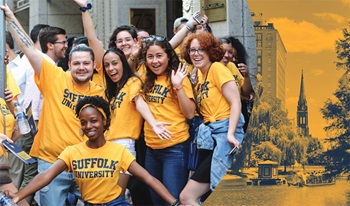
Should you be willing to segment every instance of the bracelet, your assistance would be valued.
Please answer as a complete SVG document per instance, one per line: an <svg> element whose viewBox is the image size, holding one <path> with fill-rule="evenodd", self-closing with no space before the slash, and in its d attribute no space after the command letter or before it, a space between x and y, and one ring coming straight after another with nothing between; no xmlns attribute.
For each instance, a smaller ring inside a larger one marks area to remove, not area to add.
<svg viewBox="0 0 350 206"><path fill-rule="evenodd" d="M179 206L181 204L179 200L177 199L175 199L173 203L172 202L171 206Z"/></svg>
<svg viewBox="0 0 350 206"><path fill-rule="evenodd" d="M174 87L173 89L177 91L178 91L183 88L183 85L179 86L181 87Z"/></svg>
<svg viewBox="0 0 350 206"><path fill-rule="evenodd" d="M134 59L132 54L130 54L129 59L134 62L136 60Z"/></svg>
<svg viewBox="0 0 350 206"><path fill-rule="evenodd" d="M187 22L186 23L186 28L189 29L191 30L189 31L194 31L195 27L196 26L193 26L189 21Z"/></svg>
<svg viewBox="0 0 350 206"><path fill-rule="evenodd" d="M86 7L80 7L79 9L83 12L87 11L85 10L90 10L92 8L92 4L90 3L88 3Z"/></svg>

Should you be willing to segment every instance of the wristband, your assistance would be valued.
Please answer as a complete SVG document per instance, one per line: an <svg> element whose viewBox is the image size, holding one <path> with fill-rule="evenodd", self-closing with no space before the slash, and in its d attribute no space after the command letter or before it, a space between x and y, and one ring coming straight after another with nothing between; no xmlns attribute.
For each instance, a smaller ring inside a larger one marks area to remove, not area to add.
<svg viewBox="0 0 350 206"><path fill-rule="evenodd" d="M90 10L92 8L92 4L90 3L89 3L84 7L80 7L79 9L83 12L87 11L85 10Z"/></svg>
<svg viewBox="0 0 350 206"><path fill-rule="evenodd" d="M136 60L134 59L132 54L130 54L129 59L133 62Z"/></svg>
<svg viewBox="0 0 350 206"><path fill-rule="evenodd" d="M170 205L173 206L179 206L181 204L179 200L178 199L174 199L176 200Z"/></svg>
<svg viewBox="0 0 350 206"><path fill-rule="evenodd" d="M183 87L183 85L182 85L178 87L174 87L174 90L178 91L182 89Z"/></svg>
<svg viewBox="0 0 350 206"><path fill-rule="evenodd" d="M187 22L186 23L186 27L190 29L192 30L190 31L194 31L195 27L196 26L193 26L189 21Z"/></svg>

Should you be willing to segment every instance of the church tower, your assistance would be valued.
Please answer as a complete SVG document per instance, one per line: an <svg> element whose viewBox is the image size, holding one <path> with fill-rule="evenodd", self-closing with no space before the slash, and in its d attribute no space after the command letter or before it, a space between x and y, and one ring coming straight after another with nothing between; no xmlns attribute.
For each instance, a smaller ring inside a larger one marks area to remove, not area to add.
<svg viewBox="0 0 350 206"><path fill-rule="evenodd" d="M303 71L302 71L300 88L300 92L299 97L297 109L297 130L299 135L305 136L309 136L308 117L308 109L306 97L305 93L304 84Z"/></svg>

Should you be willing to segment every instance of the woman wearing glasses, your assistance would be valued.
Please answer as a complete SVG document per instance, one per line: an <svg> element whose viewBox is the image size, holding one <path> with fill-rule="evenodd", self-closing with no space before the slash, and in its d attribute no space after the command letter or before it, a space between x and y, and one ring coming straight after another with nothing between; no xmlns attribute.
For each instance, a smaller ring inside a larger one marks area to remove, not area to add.
<svg viewBox="0 0 350 206"><path fill-rule="evenodd" d="M147 73L143 89L145 100L154 115L158 121L171 122L171 125L166 127L172 132L171 138L159 138L152 130L152 126L146 121L144 125L144 134L147 147L145 165L146 170L153 176L160 180L174 197L178 197L188 180L188 173L187 166L189 146L189 137L187 119L193 118L195 113L195 105L190 81L187 77L187 70L185 64L180 64L178 57L170 44L165 38L158 36L152 36L147 39L144 56ZM154 205L165 205L164 201L151 190L151 197Z"/></svg>
<svg viewBox="0 0 350 206"><path fill-rule="evenodd" d="M233 155L243 140L243 129L244 119L240 112L241 108L240 95L232 75L228 68L219 62L225 54L219 42L214 36L209 33L191 34L184 42L181 53L185 60L200 70L201 75L198 87L197 101L199 108L204 120L204 124L200 125L197 140L200 149L206 149L200 151L199 162L195 172L180 195L180 200L183 205L199 205L198 201L200 197L211 190L214 190L225 174L233 159Z"/></svg>

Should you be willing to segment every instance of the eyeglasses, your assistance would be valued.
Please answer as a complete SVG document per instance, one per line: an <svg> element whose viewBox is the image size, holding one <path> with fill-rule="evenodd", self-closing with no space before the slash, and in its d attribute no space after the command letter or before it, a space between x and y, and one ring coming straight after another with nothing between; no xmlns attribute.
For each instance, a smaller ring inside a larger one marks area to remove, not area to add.
<svg viewBox="0 0 350 206"><path fill-rule="evenodd" d="M146 43L155 41L162 42L165 40L166 40L166 38L161 36L151 35L151 36L145 39L145 41L148 42Z"/></svg>
<svg viewBox="0 0 350 206"><path fill-rule="evenodd" d="M151 37L148 36L140 36L139 38L143 41L144 41L149 38Z"/></svg>
<svg viewBox="0 0 350 206"><path fill-rule="evenodd" d="M68 42L66 41L61 41L59 42L54 42L54 44L57 44L68 45Z"/></svg>
<svg viewBox="0 0 350 206"><path fill-rule="evenodd" d="M191 48L188 50L188 54L191 55L193 55L197 52L199 55L203 55L205 51L203 48L197 48L199 49Z"/></svg>

